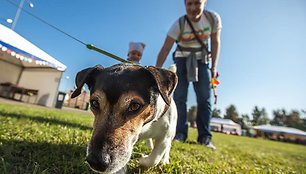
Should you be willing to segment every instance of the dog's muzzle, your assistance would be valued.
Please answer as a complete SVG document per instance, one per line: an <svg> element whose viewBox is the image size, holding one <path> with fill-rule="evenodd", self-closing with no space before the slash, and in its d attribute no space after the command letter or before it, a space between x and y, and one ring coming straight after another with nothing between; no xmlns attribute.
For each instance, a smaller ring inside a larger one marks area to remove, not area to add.
<svg viewBox="0 0 306 174"><path fill-rule="evenodd" d="M93 153L91 153L87 155L86 160L92 169L96 170L97 171L103 172L106 171L106 170L109 166L111 162L111 158L109 154L106 154L108 153L102 155L101 153L97 154Z"/></svg>

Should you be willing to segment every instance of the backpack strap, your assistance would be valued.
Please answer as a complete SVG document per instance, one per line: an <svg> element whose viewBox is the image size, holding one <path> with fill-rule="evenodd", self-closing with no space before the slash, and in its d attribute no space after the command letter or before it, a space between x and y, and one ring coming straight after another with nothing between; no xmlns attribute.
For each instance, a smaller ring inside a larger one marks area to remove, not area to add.
<svg viewBox="0 0 306 174"><path fill-rule="evenodd" d="M199 44L201 45L204 50L205 48L206 53L209 54L210 54L210 50L209 52L208 47L206 44L205 45L199 36L198 35L191 22L187 17L186 15L185 18L190 27L191 28L194 35Z"/></svg>
<svg viewBox="0 0 306 174"><path fill-rule="evenodd" d="M185 17L186 15L182 16L179 18L179 25L180 33L176 42L179 42L181 39L182 35L184 31L185 26L184 28L185 22Z"/></svg>
<svg viewBox="0 0 306 174"><path fill-rule="evenodd" d="M209 10L204 10L203 13L207 19L210 24L212 28L212 32L215 26L215 22L212 12L208 11Z"/></svg>

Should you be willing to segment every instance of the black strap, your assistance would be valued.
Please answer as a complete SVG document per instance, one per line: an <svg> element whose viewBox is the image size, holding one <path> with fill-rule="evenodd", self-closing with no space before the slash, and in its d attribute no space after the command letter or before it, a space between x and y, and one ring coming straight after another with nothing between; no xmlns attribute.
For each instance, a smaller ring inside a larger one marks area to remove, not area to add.
<svg viewBox="0 0 306 174"><path fill-rule="evenodd" d="M191 22L186 15L184 16L189 25L192 30L192 31L194 34L198 42L201 44L202 48L204 48L208 55L209 53L210 55L210 50L209 52L207 45L205 45L201 39L200 39L195 30Z"/></svg>

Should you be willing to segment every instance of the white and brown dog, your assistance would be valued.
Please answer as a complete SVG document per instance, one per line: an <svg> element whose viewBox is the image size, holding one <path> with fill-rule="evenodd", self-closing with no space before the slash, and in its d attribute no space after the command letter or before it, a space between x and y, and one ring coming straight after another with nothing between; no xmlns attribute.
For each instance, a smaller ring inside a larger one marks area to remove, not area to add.
<svg viewBox="0 0 306 174"><path fill-rule="evenodd" d="M118 64L107 68L101 66L97 66L85 69L79 72L76 77L76 83L77 89L72 93L72 98L77 97L81 92L83 85L87 84L90 91L90 101L91 109L95 117L93 125L93 133L90 142L88 143L86 160L92 169L99 172L110 173L120 173L125 171L125 167L129 160L132 154L134 144L140 139L154 139L154 146L151 153L147 156L142 157L139 161L140 165L146 167L151 167L157 165L160 161L165 164L169 162L169 155L171 144L175 134L177 119L177 112L176 107L171 95L175 88L177 83L177 78L176 74L170 71L152 66L144 67L138 65L126 64Z"/></svg>

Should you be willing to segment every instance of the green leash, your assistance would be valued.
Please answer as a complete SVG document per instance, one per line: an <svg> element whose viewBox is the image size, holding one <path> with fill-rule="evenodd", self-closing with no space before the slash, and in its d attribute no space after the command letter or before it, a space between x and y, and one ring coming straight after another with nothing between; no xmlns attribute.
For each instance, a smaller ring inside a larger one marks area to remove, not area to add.
<svg viewBox="0 0 306 174"><path fill-rule="evenodd" d="M130 61L117 56L113 54L108 52L96 47L95 46L91 44L87 44L86 46L88 49L96 51L107 56L117 60L124 63L134 63Z"/></svg>
<svg viewBox="0 0 306 174"><path fill-rule="evenodd" d="M62 33L78 42L86 46L88 49L93 50L94 50L109 57L117 60L124 63L134 63L132 62L127 60L119 57L115 55L101 49L96 47L95 46L91 44L87 44L73 36L53 25L39 17L29 12L18 5L11 0L7 0L9 3L18 8L19 8L26 13L31 16L35 18L45 24Z"/></svg>

